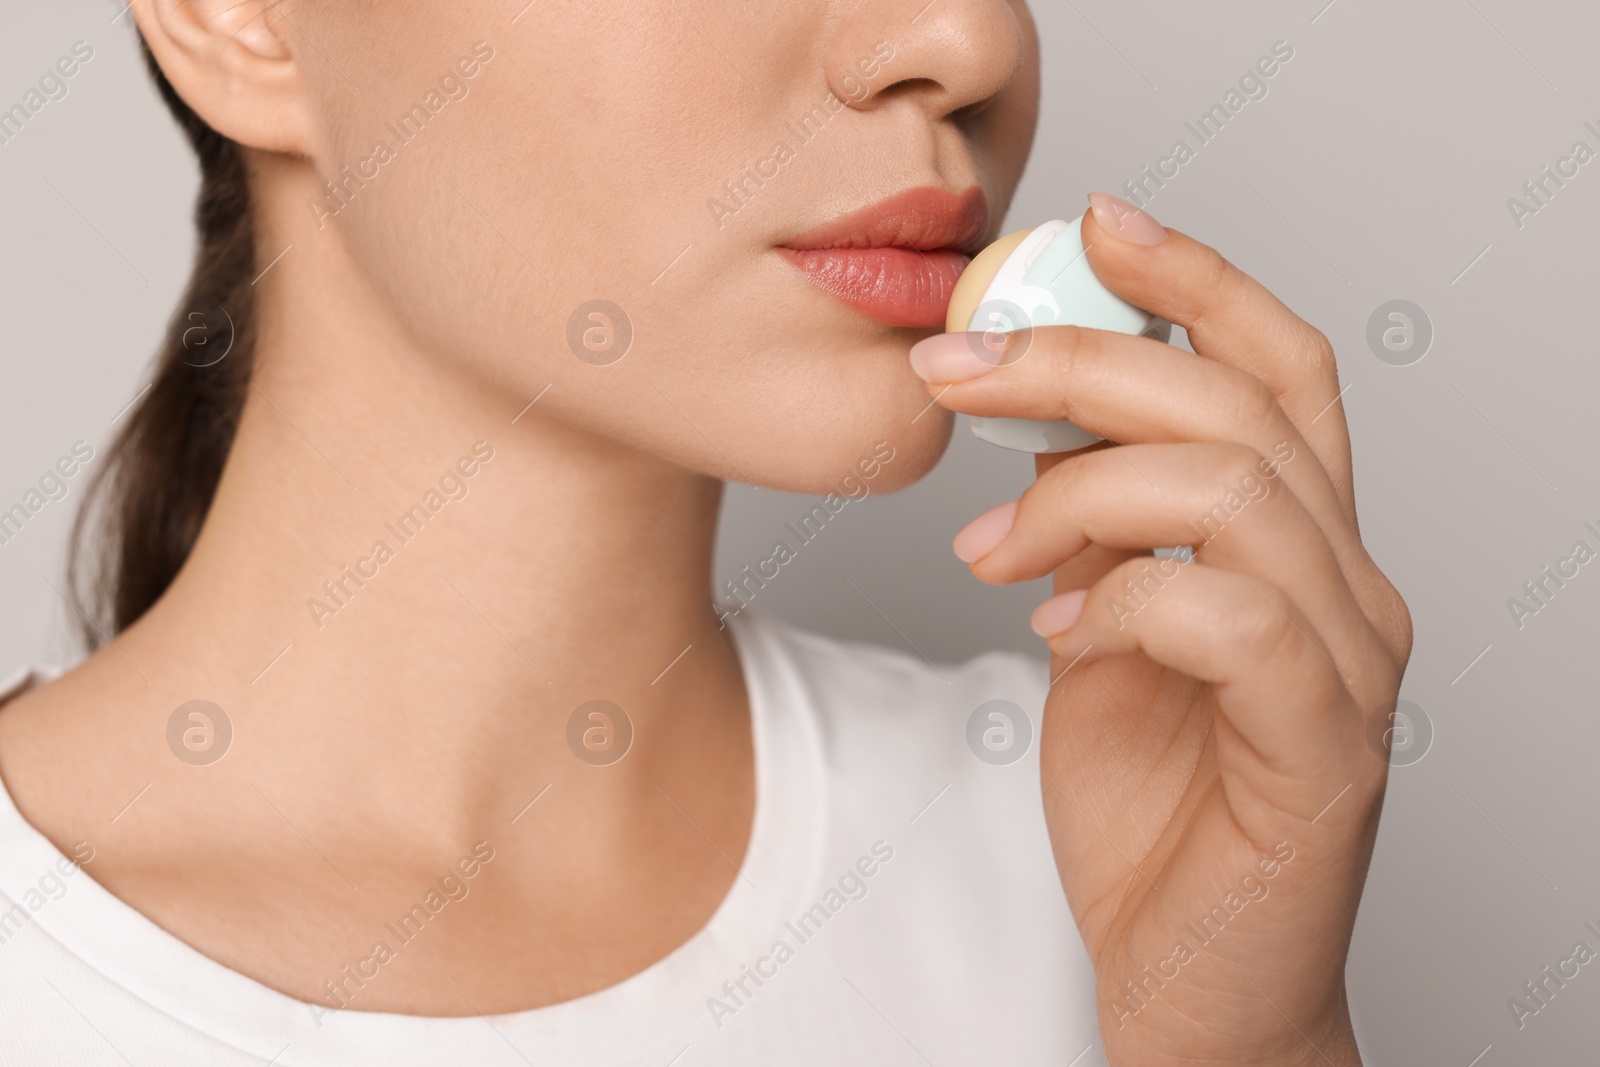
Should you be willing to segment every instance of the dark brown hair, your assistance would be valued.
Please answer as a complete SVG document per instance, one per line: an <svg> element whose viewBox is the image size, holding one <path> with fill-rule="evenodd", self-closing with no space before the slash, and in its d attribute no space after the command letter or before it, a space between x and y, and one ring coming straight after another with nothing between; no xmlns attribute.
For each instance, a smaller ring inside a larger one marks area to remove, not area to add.
<svg viewBox="0 0 1600 1067"><path fill-rule="evenodd" d="M91 485L73 531L68 581L84 597L85 638L91 646L132 624L165 591L190 553L214 495L237 427L251 373L254 324L252 283L255 263L248 180L241 146L210 127L178 96L141 39L144 60L164 101L189 139L200 161L201 181L196 210L199 245L192 276L157 355L150 386L130 409Z"/></svg>

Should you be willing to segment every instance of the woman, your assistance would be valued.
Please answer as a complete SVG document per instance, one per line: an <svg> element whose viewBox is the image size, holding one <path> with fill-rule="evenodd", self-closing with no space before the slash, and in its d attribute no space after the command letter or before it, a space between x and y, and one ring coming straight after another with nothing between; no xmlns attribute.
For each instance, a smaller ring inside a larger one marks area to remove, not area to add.
<svg viewBox="0 0 1600 1067"><path fill-rule="evenodd" d="M1035 330L1025 359L980 358L967 336L937 334L957 271L997 230L1030 149L1040 81L1034 30L1022 0L718 3L147 0L129 9L203 165L200 261L156 373L104 465L105 552L86 611L101 647L60 679L25 678L0 715L3 1058L26 1063L1063 1063L1164 1064L1358 1063L1342 972L1386 778L1367 726L1391 710L1411 642L1407 610L1360 543L1336 373L1327 340L1212 250L1101 194L1082 226L1095 272L1122 297L1185 327L1201 359L1149 340L1064 328ZM1057 594L1032 616L1054 655L1050 676L1011 654L945 666L799 633L754 611L709 610L710 558L723 479L819 494L902 487L928 472L946 447L955 413L1075 419L1118 444L1040 460L1036 485L959 533L953 548L986 583L1055 576ZM973 758L970 723L1038 736L1009 768ZM1194 545L1195 561L1152 572L1151 546Z"/></svg>

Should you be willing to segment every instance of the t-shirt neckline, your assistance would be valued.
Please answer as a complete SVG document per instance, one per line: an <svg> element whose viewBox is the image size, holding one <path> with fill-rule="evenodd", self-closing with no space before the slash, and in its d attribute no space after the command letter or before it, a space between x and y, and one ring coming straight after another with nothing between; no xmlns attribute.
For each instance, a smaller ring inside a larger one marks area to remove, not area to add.
<svg viewBox="0 0 1600 1067"><path fill-rule="evenodd" d="M87 869L66 878L67 892L31 913L31 925L110 981L174 1019L226 1045L288 1067L359 1062L471 1062L505 1054L508 1040L529 1061L612 1062L659 1048L663 1062L678 1054L707 1015L706 1002L747 961L762 953L807 898L822 848L821 744L810 689L783 648L780 623L749 611L728 621L749 698L757 799L746 854L728 892L705 925L660 961L610 987L554 1005L492 1016L433 1017L352 1009L321 1012L216 961L164 930L93 880ZM0 781L0 893L18 902L65 856L24 818ZM13 692L39 679L39 672L20 679Z"/></svg>

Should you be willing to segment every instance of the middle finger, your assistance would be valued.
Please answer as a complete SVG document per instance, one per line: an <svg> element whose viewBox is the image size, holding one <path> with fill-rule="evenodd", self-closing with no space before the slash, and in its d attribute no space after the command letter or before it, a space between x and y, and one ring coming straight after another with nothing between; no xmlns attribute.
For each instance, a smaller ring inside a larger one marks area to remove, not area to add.
<svg viewBox="0 0 1600 1067"><path fill-rule="evenodd" d="M1355 598L1324 535L1291 490L1269 472L1272 461L1237 443L1129 446L1075 456L1048 471L1015 502L978 519L957 538L955 548L980 580L1000 585L1047 576L1093 544L1114 549L1148 550L1159 545L1190 544L1206 564L1260 578L1283 590L1331 643L1328 654L1338 664L1366 663L1378 649L1376 635ZM1151 558L1148 586L1128 591L1130 612L1179 573L1178 563Z"/></svg>
<svg viewBox="0 0 1600 1067"><path fill-rule="evenodd" d="M996 365L979 356L970 334L943 334L921 342L913 349L912 364L942 407L980 417L1016 417L1045 420L1068 419L1094 433L1125 445L1212 441L1235 442L1280 460L1283 478L1326 536L1346 576L1361 574L1373 566L1329 476L1267 386L1243 370L1196 356L1154 339L1072 326L1053 326L1007 336L1009 344L1028 344L1022 357Z"/></svg>

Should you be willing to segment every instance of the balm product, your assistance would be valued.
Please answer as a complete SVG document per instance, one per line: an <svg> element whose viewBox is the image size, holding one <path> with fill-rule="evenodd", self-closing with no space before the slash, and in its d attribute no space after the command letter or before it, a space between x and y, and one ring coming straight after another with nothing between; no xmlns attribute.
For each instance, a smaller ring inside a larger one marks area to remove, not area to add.
<svg viewBox="0 0 1600 1067"><path fill-rule="evenodd" d="M1145 336L1166 342L1170 337L1172 325L1118 298L1100 282L1089 265L1081 239L1081 217L1070 222L1056 220L1002 238L980 253L961 276L953 293L945 325L949 332L1011 333L1037 326L1073 325ZM1079 449L1104 439L1068 421L1040 421L1015 418L972 418L973 433L981 439L1013 450L1035 453L1054 453ZM986 344L983 357L997 362L1002 356ZM1012 361L1021 355L1007 350L1003 357Z"/></svg>

